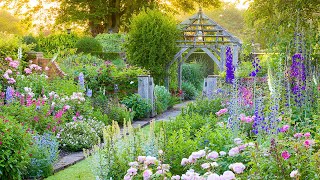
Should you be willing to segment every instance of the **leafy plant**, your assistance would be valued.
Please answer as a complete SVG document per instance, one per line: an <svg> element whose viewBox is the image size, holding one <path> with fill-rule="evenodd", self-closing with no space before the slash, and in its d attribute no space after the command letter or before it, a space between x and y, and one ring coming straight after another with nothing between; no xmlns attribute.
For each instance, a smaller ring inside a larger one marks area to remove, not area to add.
<svg viewBox="0 0 320 180"><path fill-rule="evenodd" d="M193 63L189 63L191 64L184 63L182 67L182 79L184 82L188 82L190 83L199 90L200 89L202 88L203 80L205 76L205 70L202 66L201 64Z"/></svg>
<svg viewBox="0 0 320 180"><path fill-rule="evenodd" d="M182 86L183 96L185 100L192 100L196 98L198 91L194 85L189 82L182 82Z"/></svg>
<svg viewBox="0 0 320 180"><path fill-rule="evenodd" d="M119 124L123 124L125 121L129 121L133 119L134 113L135 112L131 112L123 105L119 104L119 103L114 101L110 101L108 104L108 108L107 113L108 116L111 121L115 121L119 123Z"/></svg>
<svg viewBox="0 0 320 180"><path fill-rule="evenodd" d="M33 150L31 160L28 166L25 177L28 178L36 178L47 177L53 174L53 168L54 164L58 158L58 152L59 144L55 136L51 134L46 133L42 135L34 135L33 138Z"/></svg>
<svg viewBox="0 0 320 180"><path fill-rule="evenodd" d="M99 141L99 137L97 133L87 122L83 121L74 121L76 122L71 122L67 123L59 133L60 133L60 137L59 137L61 148L71 151L77 151L90 148L97 144Z"/></svg>
<svg viewBox="0 0 320 180"><path fill-rule="evenodd" d="M198 98L195 102L187 104L187 106L182 109L182 115L187 115L185 114L191 115L192 113L196 113L202 115L202 116L206 116L210 114L214 114L220 110L221 109L222 109L221 99L217 98L218 99L213 99L211 100L207 98Z"/></svg>
<svg viewBox="0 0 320 180"><path fill-rule="evenodd" d="M94 38L99 41L103 47L103 52L121 52L123 51L122 47L124 43L125 35L123 34L114 33L110 34L99 34Z"/></svg>
<svg viewBox="0 0 320 180"><path fill-rule="evenodd" d="M152 112L151 111L152 106L151 105L148 101L144 99L138 94L134 94L130 96L124 98L121 102L122 103L128 108L132 109L133 112L134 110L134 118L142 118L147 117L148 113Z"/></svg>
<svg viewBox="0 0 320 180"><path fill-rule="evenodd" d="M101 43L97 40L91 37L84 37L80 39L75 45L76 49L77 47L77 52L80 53L80 52L87 53L96 52L100 52L102 51L102 47Z"/></svg>
<svg viewBox="0 0 320 180"><path fill-rule="evenodd" d="M128 62L131 64L143 67L148 70L150 70L151 75L154 77L156 84L163 84L166 74L167 76L166 69L168 63L172 61L172 58L176 53L178 49L176 45L176 41L178 37L179 31L176 26L176 22L174 21L172 17L168 16L161 12L156 10L146 10L148 11L143 11L138 15L133 18L130 26L130 30L128 34L128 39L126 43L126 50L128 58Z"/></svg>
<svg viewBox="0 0 320 180"><path fill-rule="evenodd" d="M30 156L33 156L30 153L32 141L31 134L30 132L27 132L27 128L16 122L14 118L3 116L1 114L0 119L0 153L0 179L21 179L23 173L26 167L30 160Z"/></svg>
<svg viewBox="0 0 320 180"><path fill-rule="evenodd" d="M171 97L171 96L170 92L167 91L165 87L156 85L154 89L154 91L156 102L156 109L158 114L159 114L167 110L168 109Z"/></svg>

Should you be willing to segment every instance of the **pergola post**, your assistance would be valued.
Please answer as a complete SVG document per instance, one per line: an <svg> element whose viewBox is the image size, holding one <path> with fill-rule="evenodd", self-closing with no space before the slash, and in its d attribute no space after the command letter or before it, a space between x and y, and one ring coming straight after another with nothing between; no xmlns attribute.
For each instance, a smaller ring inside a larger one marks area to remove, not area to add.
<svg viewBox="0 0 320 180"><path fill-rule="evenodd" d="M223 70L225 69L226 55L226 46L222 45L220 47L220 64L221 62L220 66L224 69Z"/></svg>
<svg viewBox="0 0 320 180"><path fill-rule="evenodd" d="M238 66L238 62L239 50L239 46L235 44L233 46L233 54L232 52L233 56L233 62L232 60L233 64L233 65L236 69Z"/></svg>
<svg viewBox="0 0 320 180"><path fill-rule="evenodd" d="M178 76L178 87L180 91L182 88L182 62L183 64L182 60L182 56L181 55L178 59L178 68L177 72Z"/></svg>

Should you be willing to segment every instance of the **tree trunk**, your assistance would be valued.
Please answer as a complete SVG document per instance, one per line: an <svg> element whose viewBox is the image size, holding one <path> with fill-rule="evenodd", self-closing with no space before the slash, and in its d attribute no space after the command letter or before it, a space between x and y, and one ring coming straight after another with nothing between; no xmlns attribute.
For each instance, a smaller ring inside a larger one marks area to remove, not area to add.
<svg viewBox="0 0 320 180"><path fill-rule="evenodd" d="M93 37L97 36L99 34L104 33L105 29L104 25L100 24L97 24L93 21L89 21L89 25L91 34Z"/></svg>

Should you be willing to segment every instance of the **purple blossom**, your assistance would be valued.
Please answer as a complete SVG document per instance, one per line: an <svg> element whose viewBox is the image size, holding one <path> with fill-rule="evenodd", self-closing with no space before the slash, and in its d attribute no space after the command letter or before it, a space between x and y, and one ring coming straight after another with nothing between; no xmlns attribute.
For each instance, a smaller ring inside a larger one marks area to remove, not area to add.
<svg viewBox="0 0 320 180"><path fill-rule="evenodd" d="M81 72L79 75L79 84L81 89L85 89L84 84L84 74Z"/></svg>
<svg viewBox="0 0 320 180"><path fill-rule="evenodd" d="M249 76L254 77L255 77L260 70L261 70L261 66L259 65L260 61L258 57L255 57L252 63L252 65L254 69L249 75Z"/></svg>
<svg viewBox="0 0 320 180"><path fill-rule="evenodd" d="M226 82L230 84L233 84L233 81L235 77L234 76L235 66L234 68L233 61L233 56L231 50L231 49L228 45L226 48Z"/></svg>

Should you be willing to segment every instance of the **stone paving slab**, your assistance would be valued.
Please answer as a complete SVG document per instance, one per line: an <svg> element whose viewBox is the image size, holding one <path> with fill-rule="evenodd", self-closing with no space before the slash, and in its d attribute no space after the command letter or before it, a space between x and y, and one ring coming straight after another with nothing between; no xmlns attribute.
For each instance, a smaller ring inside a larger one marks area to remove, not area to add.
<svg viewBox="0 0 320 180"><path fill-rule="evenodd" d="M186 101L176 105L172 108L161 114L153 118L147 118L142 120L134 121L132 124L133 128L142 127L149 125L152 120L159 121L169 121L172 119L173 119L178 116L181 112L182 107L184 107L189 103L194 102L192 101ZM78 152L72 153L60 159L54 166L54 173L55 173L64 169L84 159L85 159L85 157L82 151L80 152ZM122 132L122 127L121 130Z"/></svg>

